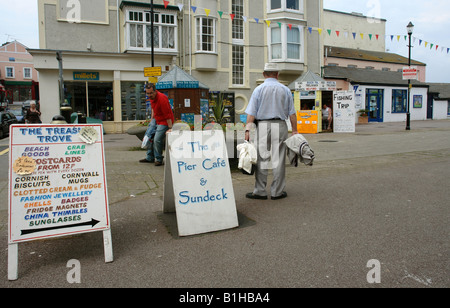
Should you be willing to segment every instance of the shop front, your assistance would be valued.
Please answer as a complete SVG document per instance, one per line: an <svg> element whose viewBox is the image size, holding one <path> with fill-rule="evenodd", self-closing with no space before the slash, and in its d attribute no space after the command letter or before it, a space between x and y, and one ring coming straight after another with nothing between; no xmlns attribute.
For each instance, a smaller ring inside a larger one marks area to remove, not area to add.
<svg viewBox="0 0 450 308"><path fill-rule="evenodd" d="M322 127L322 111L324 104L331 108L333 105L333 91L336 91L336 82L328 82L322 79L317 75L309 71L308 71L295 81L289 86L293 91L294 99L294 103L297 113L298 127L299 133L306 134L316 134L324 131L327 128Z"/></svg>
<svg viewBox="0 0 450 308"><path fill-rule="evenodd" d="M83 52L63 52L64 99L72 108L73 113L79 112L96 121L102 121L106 133L124 133L131 127L146 120L150 115L145 93L145 85L148 80L144 75L144 68L149 66L150 58L147 54L127 54ZM40 86L42 119L44 123L50 123L53 117L60 114L60 105L58 81L59 75L58 64L55 56L57 51L47 50L29 50L34 58L36 68L40 74ZM163 72L167 71L173 61L172 56L157 57L157 66L163 67Z"/></svg>

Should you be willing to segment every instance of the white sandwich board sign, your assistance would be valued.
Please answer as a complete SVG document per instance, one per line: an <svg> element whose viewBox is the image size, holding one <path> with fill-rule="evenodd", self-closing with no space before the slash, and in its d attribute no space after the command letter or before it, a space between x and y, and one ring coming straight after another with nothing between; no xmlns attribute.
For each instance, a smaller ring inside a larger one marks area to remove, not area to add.
<svg viewBox="0 0 450 308"><path fill-rule="evenodd" d="M337 133L353 133L356 131L355 122L355 95L354 91L334 91L333 94L333 110L334 132Z"/></svg>
<svg viewBox="0 0 450 308"><path fill-rule="evenodd" d="M178 131L168 134L168 154L166 158L164 201L163 211L167 213L176 210L178 229L180 237L211 232L238 227L238 219L229 163L223 131L219 130L211 131Z"/></svg>
<svg viewBox="0 0 450 308"><path fill-rule="evenodd" d="M109 211L105 166L105 161L102 125L42 125L12 125L10 131L9 198L9 227L8 232L9 252L13 255L17 251L17 243L97 231L104 231L105 261L112 262L112 252ZM11 280L17 279L17 266L10 264L10 276ZM10 256L8 260L14 263L14 257Z"/></svg>

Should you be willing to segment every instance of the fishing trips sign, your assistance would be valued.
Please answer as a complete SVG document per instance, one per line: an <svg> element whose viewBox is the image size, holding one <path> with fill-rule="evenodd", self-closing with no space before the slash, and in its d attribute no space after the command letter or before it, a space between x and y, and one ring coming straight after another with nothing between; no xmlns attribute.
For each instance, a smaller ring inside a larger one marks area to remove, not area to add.
<svg viewBox="0 0 450 308"><path fill-rule="evenodd" d="M89 232L109 230L110 226L106 181L102 126L98 125L12 125L10 141L9 200L9 243L16 243L52 237L56 237Z"/></svg>

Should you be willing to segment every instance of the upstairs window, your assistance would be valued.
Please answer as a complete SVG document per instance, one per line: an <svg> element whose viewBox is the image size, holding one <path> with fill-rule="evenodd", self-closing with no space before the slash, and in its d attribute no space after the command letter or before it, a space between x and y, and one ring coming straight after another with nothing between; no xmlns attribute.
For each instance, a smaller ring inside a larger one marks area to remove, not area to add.
<svg viewBox="0 0 450 308"><path fill-rule="evenodd" d="M269 2L269 10L272 11L285 11L289 10L294 11L303 12L303 0L268 0Z"/></svg>
<svg viewBox="0 0 450 308"><path fill-rule="evenodd" d="M128 49L131 50L143 50L150 51L152 46L151 19L151 13L146 11L128 11L127 16L127 23L126 25ZM155 51L160 51L164 52L177 51L177 40L176 33L177 23L176 14L155 12L154 17L154 30L153 32L154 38L153 42Z"/></svg>
<svg viewBox="0 0 450 308"><path fill-rule="evenodd" d="M282 24L281 27L272 27L270 30L270 49L269 51L271 60L286 62L302 62L304 57L303 44L303 34L302 27L297 27L291 26L290 28L287 24Z"/></svg>
<svg viewBox="0 0 450 308"><path fill-rule="evenodd" d="M197 44L197 52L205 52L216 53L216 26L215 19L211 18L204 17L200 17L196 19Z"/></svg>

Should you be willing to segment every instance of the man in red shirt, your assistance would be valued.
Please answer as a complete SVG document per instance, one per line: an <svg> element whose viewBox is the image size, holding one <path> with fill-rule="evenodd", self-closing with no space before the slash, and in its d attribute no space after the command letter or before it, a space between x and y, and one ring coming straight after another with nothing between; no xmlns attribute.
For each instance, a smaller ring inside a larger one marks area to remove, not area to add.
<svg viewBox="0 0 450 308"><path fill-rule="evenodd" d="M155 166L161 166L164 164L163 159L163 152L165 144L165 139L166 133L171 131L174 123L174 115L167 96L156 90L155 84L149 83L146 86L146 95L151 99L152 116L156 121L157 128L153 143L153 147L149 148L147 152L147 158L139 161L142 163L155 163Z"/></svg>

